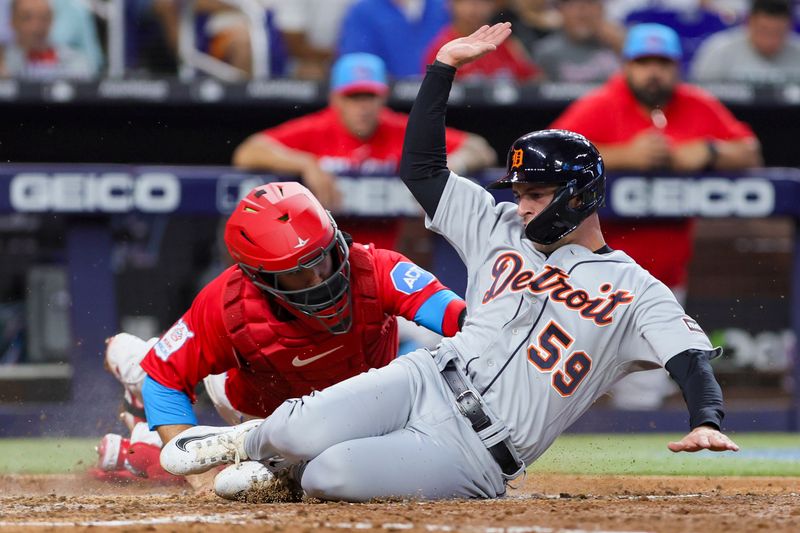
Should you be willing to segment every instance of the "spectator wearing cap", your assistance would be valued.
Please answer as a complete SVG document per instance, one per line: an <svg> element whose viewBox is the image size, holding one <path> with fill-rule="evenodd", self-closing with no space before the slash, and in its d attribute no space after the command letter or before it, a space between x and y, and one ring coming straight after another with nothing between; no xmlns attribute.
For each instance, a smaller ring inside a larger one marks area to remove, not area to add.
<svg viewBox="0 0 800 533"><path fill-rule="evenodd" d="M329 105L320 111L288 121L250 136L235 151L232 162L238 167L299 176L327 208L334 210L340 205L340 193L337 188L335 175L365 176L372 175L386 176L397 175L407 120L407 115L389 110L386 106L388 91L386 67L379 57L369 54L357 53L344 55L333 65L330 83ZM497 155L484 139L476 135L449 128L446 136L450 167L468 173L494 164ZM401 226L396 219L372 221L368 224L337 216L337 220L343 228L351 233L357 242L373 243L380 248L395 249Z"/></svg>
<svg viewBox="0 0 800 533"><path fill-rule="evenodd" d="M683 53L681 65L683 74L688 72L688 68L698 48L709 36L729 28L740 19L728 0L662 0L655 2L643 0L630 4L623 21L626 27L644 23L658 23L672 28L679 35Z"/></svg>
<svg viewBox="0 0 800 533"><path fill-rule="evenodd" d="M694 81L776 82L795 81L800 80L800 37L793 32L792 23L793 6L791 0L753 0L746 25L721 32L708 39L700 48L691 66L690 75Z"/></svg>
<svg viewBox="0 0 800 533"><path fill-rule="evenodd" d="M597 146L609 171L633 171L647 175L657 172L703 173L709 171L743 169L761 164L760 145L750 128L738 120L714 97L697 87L680 82L681 48L678 35L671 28L657 24L641 24L630 29L623 48L624 63L621 71L602 86L570 105L551 126L582 133ZM694 220L638 220L604 221L604 236L611 247L623 250L642 266L672 289L680 301L685 301L688 267L692 252ZM645 381L642 387L613 396L621 407L657 408L668 389L633 376L622 381L632 384L640 379Z"/></svg>

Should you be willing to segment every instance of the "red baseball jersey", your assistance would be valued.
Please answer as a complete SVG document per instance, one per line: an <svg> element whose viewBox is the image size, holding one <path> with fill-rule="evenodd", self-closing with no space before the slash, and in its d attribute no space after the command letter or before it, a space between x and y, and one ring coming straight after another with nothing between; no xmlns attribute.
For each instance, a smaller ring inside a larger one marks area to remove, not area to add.
<svg viewBox="0 0 800 533"><path fill-rule="evenodd" d="M624 251L657 278L670 287L685 285L688 265L692 251L693 220L687 219L676 221L603 221L603 232L610 246ZM622 75L618 73L601 87L570 105L550 127L578 132L597 144L612 144L630 141L636 134L654 127L652 119L638 103ZM755 138L751 129L744 123L738 120L716 98L696 86L681 83L676 87L673 98L663 110L666 120L663 132L675 145L700 139L735 140Z"/></svg>
<svg viewBox="0 0 800 533"><path fill-rule="evenodd" d="M355 175L394 176L398 172L408 115L385 109L381 112L377 129L368 140L361 139L348 131L342 124L333 108L328 107L323 110L288 121L276 127L264 130L263 134L287 147L316 155L322 169L336 175ZM340 227L351 234L356 242L373 243L378 248L395 248L401 220L358 220L336 217ZM459 149L468 135L464 132L449 128L446 132L447 151L451 152Z"/></svg>
<svg viewBox="0 0 800 533"><path fill-rule="evenodd" d="M223 295L228 280L238 267L229 268L206 286L198 295L190 308L147 354L141 364L149 376L165 387L183 392L194 402L196 385L205 377L241 367L243 362L236 352L223 319ZM365 247L374 260L378 299L386 316L400 316L428 325L437 320L443 334L452 335L458 331L458 318L465 306L464 302L456 297L431 274L416 265L401 254L387 250ZM300 360L304 367L313 372L315 364L324 369L324 361L315 362L315 358L308 358L309 346L294 343L277 350L273 355L287 361ZM359 350L352 347L361 341L356 336L359 328L354 325L347 334L335 335L337 344ZM247 406L233 405L238 409L248 412ZM309 329L309 338L320 332Z"/></svg>

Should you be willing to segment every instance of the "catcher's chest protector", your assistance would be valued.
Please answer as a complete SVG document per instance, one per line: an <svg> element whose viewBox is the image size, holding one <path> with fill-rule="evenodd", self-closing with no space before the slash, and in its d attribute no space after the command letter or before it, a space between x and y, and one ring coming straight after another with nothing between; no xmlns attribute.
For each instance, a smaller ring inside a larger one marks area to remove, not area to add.
<svg viewBox="0 0 800 533"><path fill-rule="evenodd" d="M299 319L286 322L277 319L263 293L238 269L232 274L227 282L223 298L225 327L243 364L241 369L230 370L225 391L234 407L250 414L266 416L286 399L301 396L326 387L372 368L386 365L397 355L398 337L396 317L384 315L381 305L373 258L369 251L356 244L350 249L353 323L349 333L338 335L316 328L313 319ZM259 412L252 412L255 402Z"/></svg>

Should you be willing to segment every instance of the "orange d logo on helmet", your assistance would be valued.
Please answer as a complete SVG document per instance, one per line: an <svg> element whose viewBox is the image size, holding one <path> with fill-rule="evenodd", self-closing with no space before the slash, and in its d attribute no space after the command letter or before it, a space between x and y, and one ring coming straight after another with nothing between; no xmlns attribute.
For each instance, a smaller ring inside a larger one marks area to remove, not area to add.
<svg viewBox="0 0 800 533"><path fill-rule="evenodd" d="M523 149L515 149L512 154L511 168L516 168L521 166L523 162Z"/></svg>

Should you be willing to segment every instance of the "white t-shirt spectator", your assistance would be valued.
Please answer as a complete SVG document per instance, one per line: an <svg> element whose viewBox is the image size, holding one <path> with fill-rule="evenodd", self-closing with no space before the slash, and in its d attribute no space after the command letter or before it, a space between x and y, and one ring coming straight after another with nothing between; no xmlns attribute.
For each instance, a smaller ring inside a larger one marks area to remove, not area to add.
<svg viewBox="0 0 800 533"><path fill-rule="evenodd" d="M342 20L348 8L356 0L279 0L274 4L275 24L280 30L286 32L304 33L309 44L316 48L333 50L337 44Z"/></svg>

